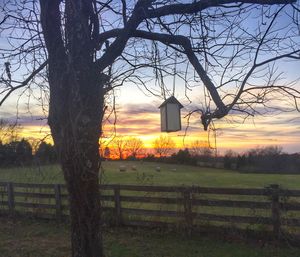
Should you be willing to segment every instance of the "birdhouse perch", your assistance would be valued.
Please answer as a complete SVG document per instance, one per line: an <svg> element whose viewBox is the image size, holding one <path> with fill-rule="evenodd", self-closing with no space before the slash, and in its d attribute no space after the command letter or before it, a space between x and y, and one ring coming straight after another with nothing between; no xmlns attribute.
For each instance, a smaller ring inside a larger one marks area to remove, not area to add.
<svg viewBox="0 0 300 257"><path fill-rule="evenodd" d="M180 111L183 106L174 96L171 96L171 97L167 99L159 106L161 117L161 131L164 132L173 132L181 130L181 116Z"/></svg>

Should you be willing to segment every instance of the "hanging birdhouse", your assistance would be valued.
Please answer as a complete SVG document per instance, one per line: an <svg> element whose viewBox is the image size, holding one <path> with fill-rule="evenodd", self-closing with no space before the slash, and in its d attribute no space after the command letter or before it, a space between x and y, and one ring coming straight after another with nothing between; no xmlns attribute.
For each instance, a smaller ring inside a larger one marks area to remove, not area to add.
<svg viewBox="0 0 300 257"><path fill-rule="evenodd" d="M171 96L171 97L167 99L159 106L161 117L161 131L164 132L173 132L181 130L181 116L180 111L183 106L174 96Z"/></svg>

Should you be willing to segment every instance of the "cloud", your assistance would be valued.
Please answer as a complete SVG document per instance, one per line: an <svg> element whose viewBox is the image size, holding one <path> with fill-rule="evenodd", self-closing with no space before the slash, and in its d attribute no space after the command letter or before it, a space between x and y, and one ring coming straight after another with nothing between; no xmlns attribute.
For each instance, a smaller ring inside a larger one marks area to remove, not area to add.
<svg viewBox="0 0 300 257"><path fill-rule="evenodd" d="M284 113L274 116L259 116L245 120L239 119L240 115L233 114L224 119L215 122L217 130L217 144L220 149L231 148L235 150L239 149L242 151L260 145L281 145L289 151L300 151L300 118L298 113ZM140 103L142 104L131 103L120 107L117 112L117 116L116 133L126 136L135 136L140 137L149 142L160 134L160 112L158 108L159 103L154 102L150 103ZM23 128L24 134L38 136L41 130L48 131L47 120L40 112L34 112L34 115L26 115L26 113L21 113L18 120ZM201 123L199 119L199 114L194 114L190 120L186 139L187 143L197 140L206 140L208 134L204 131ZM187 120L183 118L187 111L182 109L182 131L175 133L169 135L173 137L178 141L183 139L178 135L184 135L187 124ZM12 122L16 121L16 117L7 109L0 110L0 117L7 119ZM109 135L112 130L112 124L105 124L104 129Z"/></svg>
<svg viewBox="0 0 300 257"><path fill-rule="evenodd" d="M151 134L160 132L159 110L156 105L152 104L127 104L119 109L117 113L116 130L118 134L131 135L136 135L136 136L140 135ZM103 126L105 131L110 130L114 124L107 124Z"/></svg>
<svg viewBox="0 0 300 257"><path fill-rule="evenodd" d="M37 115L36 116L34 115L26 116L24 115L16 117L17 116L11 116L11 114L7 113L7 115L3 115L3 117L1 112L1 117L2 117L10 123L14 123L16 122L22 126L43 126L47 125L47 119L45 116Z"/></svg>
<svg viewBox="0 0 300 257"><path fill-rule="evenodd" d="M154 127L143 128L137 127L117 127L116 131L117 131L118 134L131 135L135 135L137 136L149 134L155 134L159 132L160 132L160 128Z"/></svg>
<svg viewBox="0 0 300 257"><path fill-rule="evenodd" d="M118 125L128 126L132 126L137 125L144 128L147 126L152 125L159 125L157 120L153 118L152 119L140 117L141 116L136 116L138 117L128 117L124 119L121 119L123 118L117 120Z"/></svg>
<svg viewBox="0 0 300 257"><path fill-rule="evenodd" d="M157 106L153 104L127 104L126 106L121 109L122 116L123 115L132 115L149 114L158 114L159 112L158 106Z"/></svg>

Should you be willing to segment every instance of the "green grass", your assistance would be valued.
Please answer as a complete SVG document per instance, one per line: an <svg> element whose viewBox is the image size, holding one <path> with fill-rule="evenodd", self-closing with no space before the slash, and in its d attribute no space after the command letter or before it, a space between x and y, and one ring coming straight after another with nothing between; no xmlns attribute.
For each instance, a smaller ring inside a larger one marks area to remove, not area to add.
<svg viewBox="0 0 300 257"><path fill-rule="evenodd" d="M103 162L103 169L102 182L109 184L142 184L165 185L192 185L222 187L228 187L261 188L275 183L279 184L284 188L299 189L300 181L300 175L266 174L260 174L240 173L236 171L210 168L206 168L183 165L168 164L145 162L130 162L110 161L108 162ZM63 177L59 165L48 165L50 166L16 168L0 169L0 181L28 182L37 183L63 183ZM119 172L119 165L127 166L126 172ZM154 171L157 166L162 167L160 172ZM136 171L132 170L132 166L136 166Z"/></svg>
<svg viewBox="0 0 300 257"><path fill-rule="evenodd" d="M240 241L224 241L219 238L195 237L188 239L176 232L176 233L148 230L123 229L106 231L104 236L106 257L212 257L293 257L300 256L300 249L281 247L271 245L261 248L258 243L251 244ZM201 186L259 188L276 183L285 188L299 189L300 181L300 175L260 174L244 174L236 171L178 165L144 162L114 162L103 162L102 183L109 184L136 184L141 185L145 184L160 185L197 185ZM67 225L24 220L12 221L0 217L0 256L23 257L43 256L48 257L65 257L70 256ZM62 173L58 165L48 165L50 166L0 169L0 181L26 182L37 183L63 183ZM223 214L228 212L223 208L210 211ZM127 165L126 172L119 172L120 165ZM235 214L244 214L244 210L234 209ZM161 168L160 172L154 171L157 166ZM213 207L201 208L201 212ZM145 207L145 204L136 207ZM251 213L254 217L257 213ZM136 170L131 169L134 165Z"/></svg>
<svg viewBox="0 0 300 257"><path fill-rule="evenodd" d="M187 238L182 234L167 231L163 232L154 230L136 229L109 229L104 232L104 245L106 257L293 257L300 256L300 249L286 246L278 246L267 244L263 246L257 242L243 242L237 239L223 240L221 236L213 239L206 236L196 236L191 239ZM14 221L6 218L0 218L0 256L21 257L70 257L70 250L68 226L51 222L32 220L19 219Z"/></svg>

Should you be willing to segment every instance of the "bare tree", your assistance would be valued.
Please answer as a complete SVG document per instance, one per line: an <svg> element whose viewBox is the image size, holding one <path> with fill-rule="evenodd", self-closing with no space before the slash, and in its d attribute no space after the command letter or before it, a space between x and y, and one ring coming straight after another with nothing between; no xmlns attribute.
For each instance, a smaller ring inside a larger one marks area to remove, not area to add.
<svg viewBox="0 0 300 257"><path fill-rule="evenodd" d="M167 78L174 75L173 63L177 63L176 76L185 84L187 97L192 87L198 84L203 85L203 103L190 113L200 113L203 126L206 130L214 120L222 118L231 113L241 113L247 116L263 112L259 108L289 111L291 106L299 111L299 104L300 93L291 81L284 80L277 64L285 60L299 62L299 3L294 0L197 0L189 2L176 0L166 1L144 0L130 1L62 0L2 0L1 5L1 15L0 28L1 38L8 39L0 46L1 54L0 58L3 72L0 78L0 107L13 92L26 93L31 97L42 102L42 106L49 109L48 121L59 155L69 195L70 207L72 252L72 256L103 256L103 251L100 226L101 222L98 179L100 166L99 148L102 120L106 108L104 102L106 94L113 88L120 86L126 82L133 82L142 89L164 98L171 93L165 82ZM154 74L144 71L153 68ZM36 92L42 93L37 98ZM272 101L277 98L280 102Z"/></svg>
<svg viewBox="0 0 300 257"><path fill-rule="evenodd" d="M192 142L189 148L190 149L190 153L194 156L200 156L205 157L207 158L212 157L213 152L211 148L207 142L205 141L196 140Z"/></svg>
<svg viewBox="0 0 300 257"><path fill-rule="evenodd" d="M112 142L112 148L116 156L121 160L123 160L125 157L127 153L127 141L125 137L123 136L118 136L114 138Z"/></svg>
<svg viewBox="0 0 300 257"><path fill-rule="evenodd" d="M144 145L142 140L138 138L134 137L128 137L126 140L126 149L129 157L130 156L134 158L138 158L137 157L141 152L142 150Z"/></svg>
<svg viewBox="0 0 300 257"><path fill-rule="evenodd" d="M5 143L13 141L16 141L18 138L19 132L20 134L21 127L19 124L15 123L10 123L9 121L2 119L0 119L0 142Z"/></svg>
<svg viewBox="0 0 300 257"><path fill-rule="evenodd" d="M165 135L161 135L160 137L154 140L153 144L153 148L156 154L160 157L166 156L170 154L174 149L176 145L175 143L169 136Z"/></svg>
<svg viewBox="0 0 300 257"><path fill-rule="evenodd" d="M251 149L247 151L247 155L258 156L278 156L283 153L282 148L282 147L274 145L275 146L271 145L273 146L258 147Z"/></svg>

